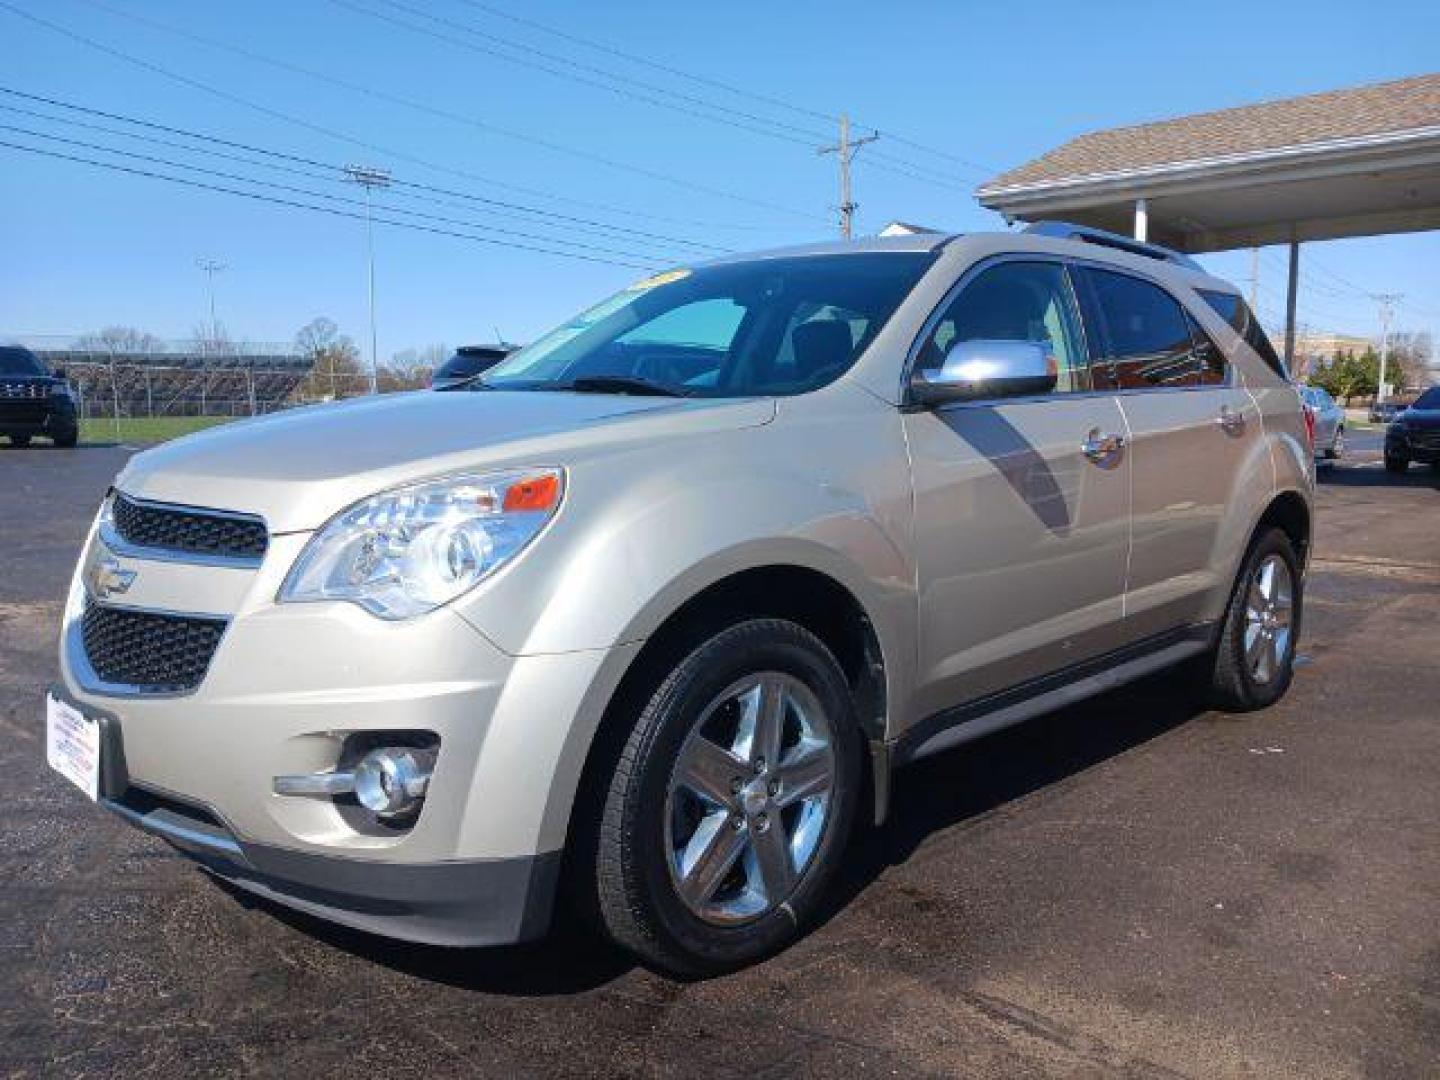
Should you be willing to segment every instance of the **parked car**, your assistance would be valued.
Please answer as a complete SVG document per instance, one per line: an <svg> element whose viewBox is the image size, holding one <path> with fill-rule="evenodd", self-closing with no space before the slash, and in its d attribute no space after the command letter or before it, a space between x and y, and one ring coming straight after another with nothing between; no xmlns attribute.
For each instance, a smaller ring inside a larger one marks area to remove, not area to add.
<svg viewBox="0 0 1440 1080"><path fill-rule="evenodd" d="M1430 387L1406 409L1398 414L1386 431L1384 449L1384 467L1392 473L1404 473L1412 462L1426 463L1440 471L1440 387Z"/></svg>
<svg viewBox="0 0 1440 1080"><path fill-rule="evenodd" d="M78 440L78 423L75 398L63 371L52 372L31 350L18 346L0 346L0 435L8 436L13 446L27 446L36 435L48 438L58 446L74 447Z"/></svg>
<svg viewBox="0 0 1440 1080"><path fill-rule="evenodd" d="M433 373L430 386L434 390L452 390L463 386L476 377L497 364L513 351L512 347L505 345L473 345L458 347L453 355Z"/></svg>
<svg viewBox="0 0 1440 1080"><path fill-rule="evenodd" d="M1393 400L1373 402L1367 415L1371 423L1390 423L1406 407L1403 403Z"/></svg>
<svg viewBox="0 0 1440 1080"><path fill-rule="evenodd" d="M1305 386L1300 389L1303 403L1310 412L1314 423L1314 444L1316 456L1329 460L1335 460L1343 457L1345 437L1345 411L1323 387Z"/></svg>
<svg viewBox="0 0 1440 1080"><path fill-rule="evenodd" d="M733 968L781 948L813 919L836 878L854 822L884 820L894 784L922 782L901 766L1078 699L1188 660L1212 703L1239 712L1272 705L1290 686L1311 539L1313 462L1299 397L1235 288L1171 252L1078 228L1024 234L903 236L726 258L639 281L506 359L468 391L374 399L213 429L131 457L104 502L76 569L61 635L60 680L46 699L51 762L92 797L244 889L349 926L418 942L476 947L542 935L561 887L596 926L653 966L697 974Z"/></svg>

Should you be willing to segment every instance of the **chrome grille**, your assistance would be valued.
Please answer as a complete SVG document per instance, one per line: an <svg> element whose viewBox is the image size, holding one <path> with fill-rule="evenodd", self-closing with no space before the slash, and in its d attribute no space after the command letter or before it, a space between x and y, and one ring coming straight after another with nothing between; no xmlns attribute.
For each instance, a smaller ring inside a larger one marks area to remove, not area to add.
<svg viewBox="0 0 1440 1080"><path fill-rule="evenodd" d="M117 493L112 506L114 526L121 539L134 546L176 552L259 561L267 549L268 537L264 522L258 518L185 507L163 506L137 501Z"/></svg>
<svg viewBox="0 0 1440 1080"><path fill-rule="evenodd" d="M94 671L103 681L153 692L173 692L193 689L201 682L226 626L226 620L207 617L183 616L110 607L89 602L81 619L81 635L87 660Z"/></svg>

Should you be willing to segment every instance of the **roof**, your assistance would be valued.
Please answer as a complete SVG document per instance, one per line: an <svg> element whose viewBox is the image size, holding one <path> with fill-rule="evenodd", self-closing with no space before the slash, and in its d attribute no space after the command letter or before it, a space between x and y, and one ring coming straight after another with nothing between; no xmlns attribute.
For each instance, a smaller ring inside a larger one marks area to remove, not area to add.
<svg viewBox="0 0 1440 1080"><path fill-rule="evenodd" d="M1035 159L990 180L978 190L982 198L988 193L1157 167L1321 146L1344 140L1372 140L1440 127L1440 72L1395 81L1198 114L1082 135Z"/></svg>

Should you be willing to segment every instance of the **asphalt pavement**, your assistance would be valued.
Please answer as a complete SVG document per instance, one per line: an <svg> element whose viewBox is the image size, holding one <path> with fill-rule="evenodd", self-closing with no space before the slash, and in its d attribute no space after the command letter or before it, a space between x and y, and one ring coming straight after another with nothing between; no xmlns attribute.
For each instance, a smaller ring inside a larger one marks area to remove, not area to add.
<svg viewBox="0 0 1440 1080"><path fill-rule="evenodd" d="M902 772L893 822L858 843L825 922L784 955L734 976L685 984L648 972L569 925L535 947L457 952L398 945L338 929L231 892L154 840L99 812L45 767L42 692L54 671L55 638L74 553L106 485L130 451L126 448L0 450L0 780L10 788L0 835L0 1076L527 1076L531 1075L1416 1076L1440 1076L1440 679L1434 636L1440 616L1440 481L1426 469L1395 479L1378 467L1374 435L1352 434L1357 459L1322 471L1318 531L1297 680L1287 699L1265 714L1238 717L1201 711L1167 675L1013 729Z"/></svg>

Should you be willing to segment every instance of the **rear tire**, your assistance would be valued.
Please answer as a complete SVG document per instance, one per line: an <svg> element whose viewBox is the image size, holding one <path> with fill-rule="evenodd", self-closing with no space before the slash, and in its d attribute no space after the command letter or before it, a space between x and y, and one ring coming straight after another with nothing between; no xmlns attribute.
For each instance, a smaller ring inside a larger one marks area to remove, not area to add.
<svg viewBox="0 0 1440 1080"><path fill-rule="evenodd" d="M1287 535L1279 528L1270 528L1258 535L1249 550L1235 582L1214 655L1209 694L1214 705L1227 711L1242 712L1265 708L1282 698L1293 679L1293 662L1303 614L1303 584L1296 555Z"/></svg>
<svg viewBox="0 0 1440 1080"><path fill-rule="evenodd" d="M9 437L12 445L18 448L28 447L31 441L31 436L27 434L11 434Z"/></svg>
<svg viewBox="0 0 1440 1080"><path fill-rule="evenodd" d="M844 854L861 787L861 739L853 702L843 671L821 641L795 622L757 618L724 629L695 648L649 690L608 776L597 779L599 827L582 845L578 887L594 891L581 899L611 938L652 966L685 976L719 973L755 961L790 943L814 913Z"/></svg>
<svg viewBox="0 0 1440 1080"><path fill-rule="evenodd" d="M76 446L78 442L78 427L73 427L64 431L57 433L53 436L53 442L56 447L67 448L72 448Z"/></svg>
<svg viewBox="0 0 1440 1080"><path fill-rule="evenodd" d="M1402 456L1386 454L1384 458L1384 466L1387 471L1394 474L1404 474L1408 469L1410 463L1408 458Z"/></svg>
<svg viewBox="0 0 1440 1080"><path fill-rule="evenodd" d="M1330 460L1338 460L1343 456L1344 448L1344 426L1338 428L1330 446L1325 452L1325 457Z"/></svg>

